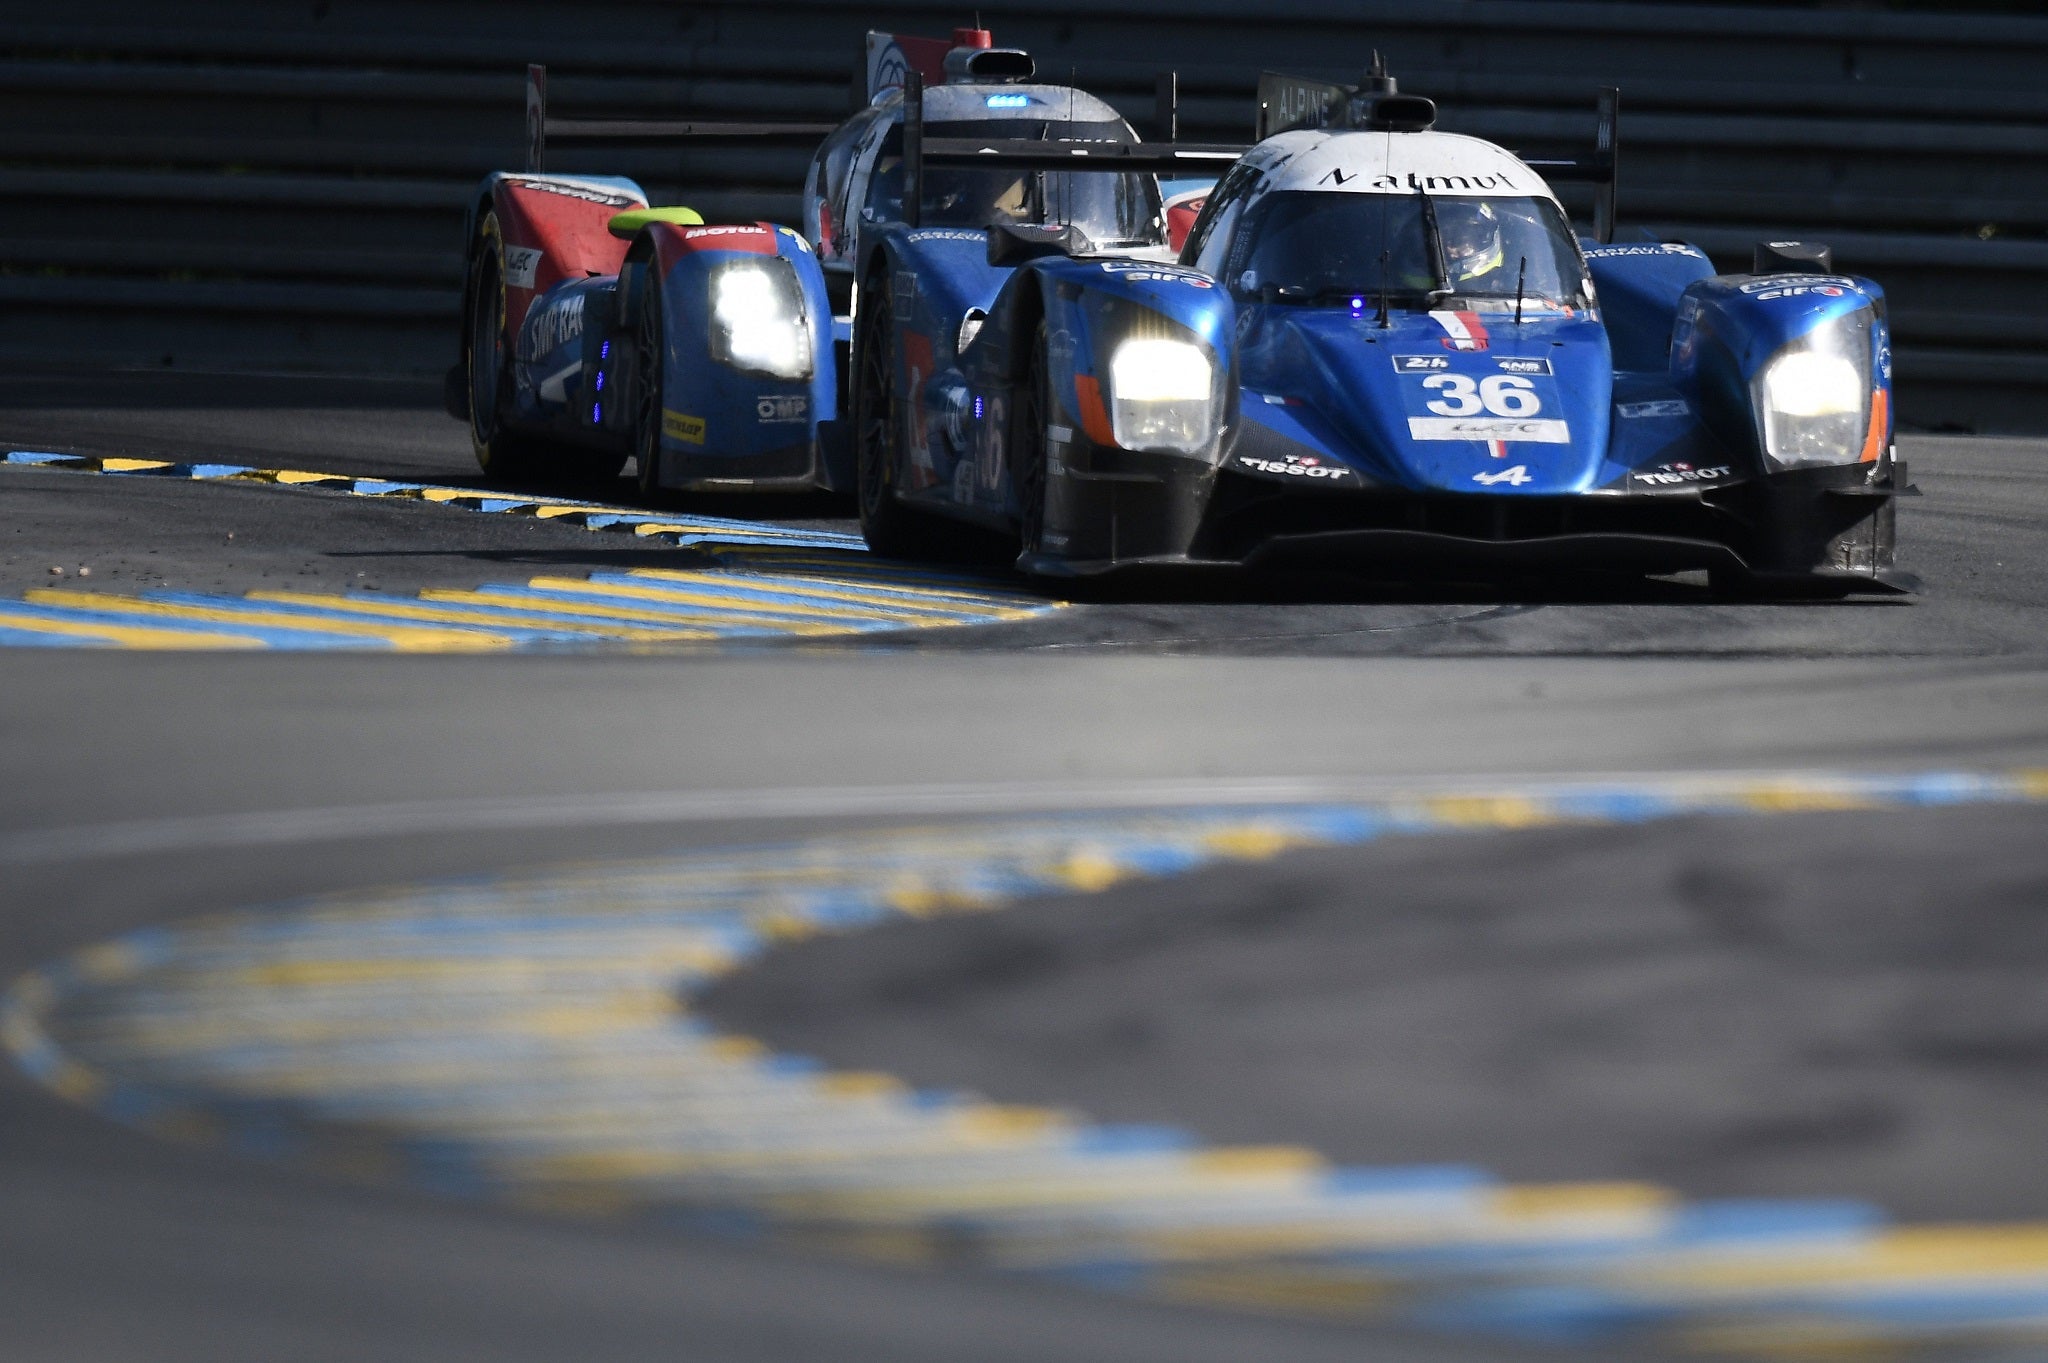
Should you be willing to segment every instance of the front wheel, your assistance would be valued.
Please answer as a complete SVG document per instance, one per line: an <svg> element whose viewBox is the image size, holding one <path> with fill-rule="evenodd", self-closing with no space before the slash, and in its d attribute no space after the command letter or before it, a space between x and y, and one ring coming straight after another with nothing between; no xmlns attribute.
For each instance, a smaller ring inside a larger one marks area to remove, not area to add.
<svg viewBox="0 0 2048 1363"><path fill-rule="evenodd" d="M929 551L917 523L920 518L898 500L897 477L903 422L894 379L894 345L893 304L887 283L879 279L862 291L859 332L852 357L856 375L853 412L859 520L864 539L874 552L893 557L915 558Z"/></svg>
<svg viewBox="0 0 2048 1363"><path fill-rule="evenodd" d="M480 468L490 478L516 484L538 480L548 465L544 446L506 430L501 413L509 403L510 381L500 230L494 213L485 217L471 264L468 292L469 306L465 346L468 414L474 454Z"/></svg>
<svg viewBox="0 0 2048 1363"><path fill-rule="evenodd" d="M1046 446L1047 415L1051 408L1044 322L1037 327L1026 379L1017 391L1009 447L1018 512L1020 550L1025 565L1044 552L1048 484Z"/></svg>
<svg viewBox="0 0 2048 1363"><path fill-rule="evenodd" d="M637 378L635 388L634 456L636 464L636 483L642 502L651 505L658 504L665 496L661 483L664 397L662 393L665 335L658 288L653 287L652 269L639 270L642 282L634 330Z"/></svg>

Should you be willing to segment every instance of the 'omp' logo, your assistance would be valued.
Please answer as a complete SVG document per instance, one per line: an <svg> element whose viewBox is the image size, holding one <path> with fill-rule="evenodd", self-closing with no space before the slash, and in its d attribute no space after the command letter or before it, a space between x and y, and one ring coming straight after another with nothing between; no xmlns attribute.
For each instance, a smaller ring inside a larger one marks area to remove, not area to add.
<svg viewBox="0 0 2048 1363"><path fill-rule="evenodd" d="M703 418L679 413L669 410L663 410L663 435L691 444L704 445L706 437L706 423Z"/></svg>

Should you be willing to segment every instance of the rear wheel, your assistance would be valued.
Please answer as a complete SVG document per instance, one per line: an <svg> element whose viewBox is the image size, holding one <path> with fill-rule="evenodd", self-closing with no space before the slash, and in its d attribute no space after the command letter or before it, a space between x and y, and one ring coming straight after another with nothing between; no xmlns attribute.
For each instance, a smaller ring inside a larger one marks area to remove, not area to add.
<svg viewBox="0 0 2048 1363"><path fill-rule="evenodd" d="M470 310L466 332L467 403L474 455L482 471L491 478L511 482L533 482L545 472L549 460L543 445L505 429L501 412L509 405L510 375L500 231L494 214L485 216L472 261L468 292Z"/></svg>
<svg viewBox="0 0 2048 1363"><path fill-rule="evenodd" d="M919 525L921 518L897 499L897 482L903 422L894 379L894 337L892 301L887 283L879 278L861 291L860 329L852 357L856 375L854 410L859 518L863 536L874 552L895 557L915 557L930 551Z"/></svg>

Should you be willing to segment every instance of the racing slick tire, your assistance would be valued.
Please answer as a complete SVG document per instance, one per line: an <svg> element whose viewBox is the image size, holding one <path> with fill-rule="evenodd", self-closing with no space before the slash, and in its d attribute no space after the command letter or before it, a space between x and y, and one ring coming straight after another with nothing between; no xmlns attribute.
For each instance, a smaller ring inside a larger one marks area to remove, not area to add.
<svg viewBox="0 0 2048 1363"><path fill-rule="evenodd" d="M893 369L894 305L885 276L877 276L861 290L860 328L851 358L854 374L853 415L858 513L863 535L872 552L893 558L980 562L989 558L987 540L971 530L905 504L898 495L899 452L906 418L896 394Z"/></svg>
<svg viewBox="0 0 2048 1363"><path fill-rule="evenodd" d="M501 414L509 396L511 377L506 329L501 236L495 213L484 218L473 254L466 293L469 306L464 346L468 399L468 415L474 455L482 471L489 477L517 484L539 480L549 468L548 450L540 443L510 431L503 425Z"/></svg>
<svg viewBox="0 0 2048 1363"><path fill-rule="evenodd" d="M664 407L661 359L665 342L664 321L652 270L642 269L633 325L636 366L634 440L635 481L642 504L659 505L667 495L660 481L662 460L661 439Z"/></svg>
<svg viewBox="0 0 2048 1363"><path fill-rule="evenodd" d="M1029 573L1043 554L1049 490L1046 451L1047 414L1051 402L1046 325L1041 321L1036 328L1024 381L1017 390L1009 448L1018 511L1019 567Z"/></svg>

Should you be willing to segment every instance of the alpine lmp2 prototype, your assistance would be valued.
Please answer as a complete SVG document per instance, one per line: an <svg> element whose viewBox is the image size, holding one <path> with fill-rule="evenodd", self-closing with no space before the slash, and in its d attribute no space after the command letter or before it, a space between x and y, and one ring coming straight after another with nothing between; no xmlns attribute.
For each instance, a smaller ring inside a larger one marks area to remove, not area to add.
<svg viewBox="0 0 2048 1363"><path fill-rule="evenodd" d="M1025 571L1061 577L1133 565L1307 563L1397 570L1562 568L1651 574L1706 569L1718 584L1826 592L1912 589L1893 567L1895 497L1909 488L1892 448L1891 362L1883 292L1870 280L1835 273L1826 247L1761 244L1753 275L1717 275L1701 251L1676 243L1611 244L1615 95L1603 96L1602 149L1587 161L1526 161L1485 141L1433 131L1434 107L1376 72L1359 88L1268 77L1261 91L1261 141L1248 151L1173 144L941 135L923 125L919 81L902 98L905 185L955 174L1038 177L1020 193L1044 196L1093 172L1114 183L1226 168L1174 262L1130 240L1132 218L1100 210L1115 195L1067 196L1098 207L1069 221L923 222L869 223L860 238L851 402L863 528L875 550L913 556L938 547L934 516L1014 532ZM1582 245L1538 167L1602 183L1599 245Z"/></svg>
<svg viewBox="0 0 2048 1363"><path fill-rule="evenodd" d="M917 156L905 143L902 82L942 81L922 110L932 126L963 137L1135 141L1131 128L1111 107L1076 89L1035 83L1029 54L995 47L986 30L957 30L951 41L868 34L868 103L841 125L565 120L547 115L545 69L528 68L528 170L487 176L470 205L463 362L450 377L450 410L469 421L477 460L488 474L526 481L568 482L614 477L632 457L645 496L667 489L852 489L854 455L839 413L857 261L866 258L868 239L907 220L931 226L911 239L968 238L980 252L989 223L1082 222L1096 248L1164 246L1155 178L962 169L909 178ZM544 173L546 142L760 138L828 134L805 181L803 232L767 223L708 224L688 208L654 208L633 180ZM949 335L974 311L966 299Z"/></svg>

